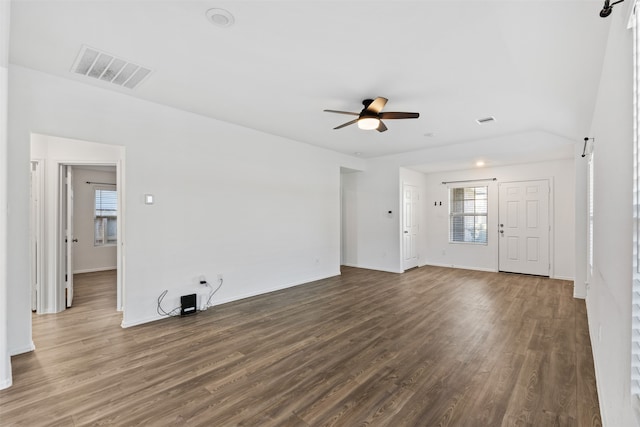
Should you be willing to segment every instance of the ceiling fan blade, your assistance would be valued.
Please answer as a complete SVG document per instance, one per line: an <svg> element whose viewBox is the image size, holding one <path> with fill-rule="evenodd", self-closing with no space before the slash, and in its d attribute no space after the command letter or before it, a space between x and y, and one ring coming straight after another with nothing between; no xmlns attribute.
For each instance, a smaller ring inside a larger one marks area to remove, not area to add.
<svg viewBox="0 0 640 427"><path fill-rule="evenodd" d="M330 110L326 109L322 111L326 112L342 114L352 115L359 116L359 113L342 111L334 110Z"/></svg>
<svg viewBox="0 0 640 427"><path fill-rule="evenodd" d="M358 119L354 119L354 120L347 122L334 128L334 130L340 129L347 126L354 124L358 121Z"/></svg>
<svg viewBox="0 0 640 427"><path fill-rule="evenodd" d="M366 111L373 112L376 114L379 114L386 104L388 100L386 98L380 97L376 97L365 109Z"/></svg>
<svg viewBox="0 0 640 427"><path fill-rule="evenodd" d="M383 112L379 114L380 119L402 119L419 118L419 113L403 112Z"/></svg>
<svg viewBox="0 0 640 427"><path fill-rule="evenodd" d="M380 120L379 125L377 128L378 132L383 132L387 130L387 128L385 124L381 121Z"/></svg>

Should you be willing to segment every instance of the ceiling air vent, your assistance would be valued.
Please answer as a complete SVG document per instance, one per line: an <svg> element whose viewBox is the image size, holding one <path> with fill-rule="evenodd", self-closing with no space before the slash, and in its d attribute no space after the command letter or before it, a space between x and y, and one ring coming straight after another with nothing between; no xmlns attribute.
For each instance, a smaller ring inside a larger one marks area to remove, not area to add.
<svg viewBox="0 0 640 427"><path fill-rule="evenodd" d="M137 86L151 73L150 69L141 66L87 46L83 46L80 51L71 70L72 72L131 89L133 89Z"/></svg>
<svg viewBox="0 0 640 427"><path fill-rule="evenodd" d="M495 118L493 117L487 117L485 118L477 119L476 122L481 125L493 122L495 121Z"/></svg>

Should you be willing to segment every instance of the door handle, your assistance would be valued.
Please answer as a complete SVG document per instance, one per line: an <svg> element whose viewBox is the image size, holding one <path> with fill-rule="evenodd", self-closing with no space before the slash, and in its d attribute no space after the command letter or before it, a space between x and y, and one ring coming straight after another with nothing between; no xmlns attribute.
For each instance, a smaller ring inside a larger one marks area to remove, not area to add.
<svg viewBox="0 0 640 427"><path fill-rule="evenodd" d="M403 232L406 234L408 234L408 231L406 230Z"/></svg>
<svg viewBox="0 0 640 427"><path fill-rule="evenodd" d="M504 232L504 230L499 230L499 231L502 235Z"/></svg>
<svg viewBox="0 0 640 427"><path fill-rule="evenodd" d="M72 239L72 242L78 242L78 240L79 239L76 238Z"/></svg>

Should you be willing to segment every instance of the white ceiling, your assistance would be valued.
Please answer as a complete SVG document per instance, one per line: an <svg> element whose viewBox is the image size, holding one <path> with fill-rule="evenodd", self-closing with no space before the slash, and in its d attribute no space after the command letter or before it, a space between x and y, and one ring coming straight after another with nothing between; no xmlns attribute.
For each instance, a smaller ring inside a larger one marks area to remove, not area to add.
<svg viewBox="0 0 640 427"><path fill-rule="evenodd" d="M572 144L587 136L596 98L610 21L598 16L602 0L564 1L306 1L23 1L12 2L10 59L12 63L266 132L351 155L356 153L367 158L455 144L463 147L495 140L534 141L547 139L543 149L557 157L572 155ZM135 90L124 89L69 72L82 45L91 46L152 69L153 73ZM415 120L388 120L388 132L361 131L355 125L339 130L331 129L352 117L326 113L322 109L361 111L361 100L378 96L389 98L385 111L416 111L422 116ZM235 16L235 26L218 28L207 20L204 13L212 7L225 8ZM517 148L492 152L488 142L485 157L489 165L494 154L503 164L523 161ZM479 126L474 119L495 116L496 123ZM460 162L467 161L465 150L459 150ZM612 13L627 13L621 4Z"/></svg>

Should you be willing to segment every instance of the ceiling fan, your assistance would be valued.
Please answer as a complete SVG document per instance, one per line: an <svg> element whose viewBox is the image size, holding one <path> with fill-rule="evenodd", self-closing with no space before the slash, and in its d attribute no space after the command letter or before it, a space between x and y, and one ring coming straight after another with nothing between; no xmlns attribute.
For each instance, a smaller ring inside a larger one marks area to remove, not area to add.
<svg viewBox="0 0 640 427"><path fill-rule="evenodd" d="M361 102L365 106L360 113L324 109L324 111L334 113L352 115L358 116L358 118L338 126L333 129L339 129L357 123L360 129L369 130L375 129L382 133L388 129L381 119L401 119L418 118L420 113L404 112L381 112L388 100L382 97L378 97L374 99L366 99Z"/></svg>

